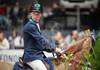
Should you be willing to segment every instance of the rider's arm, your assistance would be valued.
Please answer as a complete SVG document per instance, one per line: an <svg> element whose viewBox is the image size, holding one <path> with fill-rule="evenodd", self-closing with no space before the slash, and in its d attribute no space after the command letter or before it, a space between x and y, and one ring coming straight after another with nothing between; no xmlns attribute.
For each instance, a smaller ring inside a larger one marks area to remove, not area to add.
<svg viewBox="0 0 100 70"><path fill-rule="evenodd" d="M40 45L41 47L39 48L45 51L51 51L55 48L55 44L52 44L40 33L37 28L33 25L34 26L30 26L25 32L26 32L32 36Z"/></svg>

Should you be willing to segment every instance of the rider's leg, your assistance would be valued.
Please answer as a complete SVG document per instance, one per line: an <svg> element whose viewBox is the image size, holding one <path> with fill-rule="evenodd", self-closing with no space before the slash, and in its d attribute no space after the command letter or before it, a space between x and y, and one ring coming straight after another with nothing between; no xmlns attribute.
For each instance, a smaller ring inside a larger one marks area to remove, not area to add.
<svg viewBox="0 0 100 70"><path fill-rule="evenodd" d="M26 63L34 70L47 70L47 69L44 64L41 60L35 60L31 62Z"/></svg>

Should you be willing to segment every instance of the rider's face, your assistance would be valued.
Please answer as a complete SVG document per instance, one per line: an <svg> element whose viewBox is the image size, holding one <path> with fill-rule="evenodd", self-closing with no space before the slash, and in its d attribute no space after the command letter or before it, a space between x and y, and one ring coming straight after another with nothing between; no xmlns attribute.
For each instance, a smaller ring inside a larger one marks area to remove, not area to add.
<svg viewBox="0 0 100 70"><path fill-rule="evenodd" d="M31 13L32 19L33 19L37 22L39 22L42 15L40 12L33 12Z"/></svg>

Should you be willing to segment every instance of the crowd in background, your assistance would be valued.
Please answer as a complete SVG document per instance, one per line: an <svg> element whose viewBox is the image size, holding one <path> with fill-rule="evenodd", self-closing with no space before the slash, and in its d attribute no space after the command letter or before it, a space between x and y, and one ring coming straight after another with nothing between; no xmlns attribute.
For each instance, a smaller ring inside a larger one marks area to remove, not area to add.
<svg viewBox="0 0 100 70"><path fill-rule="evenodd" d="M13 5L8 6L5 4L1 4L0 7L0 28L4 30L8 28L9 30L10 27L13 28L17 27L19 23L21 25L24 19L23 18L25 17L22 17L26 15L26 9L19 7L19 3L17 2Z"/></svg>
<svg viewBox="0 0 100 70"><path fill-rule="evenodd" d="M29 6L26 6L24 7L19 4L19 2L14 2L16 3L9 5L4 4L6 3L0 4L0 29L5 30L10 30L20 27L24 26L23 25L23 23L27 22L27 19L25 19L29 16L28 15ZM61 29L66 29L68 28L67 25L68 24L70 23L67 23L67 18L69 14L66 14L66 13L69 9L63 8L65 7L63 7L58 3L54 2L54 3L51 4L53 5L46 5L44 6L43 17L41 21L42 25L41 26L42 29L52 28ZM93 28L97 29L95 28L99 26L98 23L100 22L98 18L100 17L99 11L100 12L99 8L99 4L97 9L89 9L93 11L87 11L89 12L88 16L86 13L86 15L84 14L80 14L80 18L82 26L83 25L87 25L87 27ZM92 19L97 18L94 20ZM70 9L71 10L72 10L74 9ZM51 25L53 24L54 26Z"/></svg>
<svg viewBox="0 0 100 70"><path fill-rule="evenodd" d="M24 48L24 46L23 37L21 35L17 35L19 34L15 31L17 30L13 30L11 34L12 35L7 38L5 36L3 32L4 31L0 31L0 49L20 49ZM57 32L52 36L51 37L53 41L54 39L53 43L55 40L56 45L57 45L61 46L59 47L64 46L65 43L68 47L71 42L73 38L73 43L76 39L77 41L78 36L78 31L72 31L72 33L67 36L67 34L65 38L62 33L58 31L59 32ZM64 39L65 39L65 40L64 41Z"/></svg>
<svg viewBox="0 0 100 70"><path fill-rule="evenodd" d="M8 6L5 4L0 4L0 49L16 49L23 48L24 46L23 37L21 33L22 33L21 30L25 22L27 22L26 16L28 19L28 11L29 7L21 7L19 4L19 2L15 2L17 3ZM52 18L60 17L63 16L65 18L67 16L66 13L66 8L65 10L62 6L61 8L58 3L53 3L52 6L46 6L44 7L43 16L43 20L42 18L41 23L42 23L44 24L40 25L42 29L52 28L50 29L52 29L56 27L60 27L56 29L60 29L65 27L66 29L66 24L65 26L66 22L65 24L61 24L65 22L60 22L59 26L58 24L56 24L56 22L49 22L47 21L52 20ZM56 34L51 36L54 36L49 38L53 38L56 42L56 44L60 44L60 46L64 46L64 42L67 42L65 43L69 46L70 43L75 41L75 40L77 40L75 37L78 37L78 31L73 31L69 33L65 34L65 36L62 35L62 32L59 32L59 31L55 33ZM84 26L84 22L87 25L91 26L89 27L93 29L93 28L97 29L99 23L98 19L99 20L100 15L99 10L100 12L99 7L96 12L90 12L93 14L89 15L82 15L81 18ZM92 22L91 19L92 21L94 17L97 18L99 18L95 20L97 21ZM67 20L62 18L60 18L60 20ZM51 24L49 26L47 23L47 22ZM5 32L5 31L9 33L7 35ZM53 24L51 23L55 23L55 24ZM76 39L74 40L73 37L74 38ZM58 21L59 23L59 18ZM93 24L94 23L96 24ZM55 26L52 26L53 25ZM94 26L96 27L93 27Z"/></svg>
<svg viewBox="0 0 100 70"><path fill-rule="evenodd" d="M3 31L0 31L0 50L3 49L21 49L25 46L24 45L23 37L19 35L18 36L16 30L13 30L11 36L10 35L7 39L5 36Z"/></svg>
<svg viewBox="0 0 100 70"><path fill-rule="evenodd" d="M17 2L11 5L8 5L8 6L5 4L1 4L0 7L0 29L6 30L10 28L13 28L11 29L16 28L18 27L16 26L22 26L24 22L27 22L27 19L26 19L28 16L29 7L23 7L19 5L19 2ZM66 15L64 13L66 12L64 12L62 7L61 9L57 3L53 3L55 4L52 4L52 6L46 6L44 7L43 16L43 20L41 21L46 22L44 24L49 20L53 18L51 17L59 16L60 15L64 15L62 16ZM42 29L44 27L43 25Z"/></svg>
<svg viewBox="0 0 100 70"><path fill-rule="evenodd" d="M55 43L55 44L57 47L62 49L62 50L66 48L69 48L74 44L84 38L86 34L85 35L84 31L78 32L80 31L74 30L72 31L71 32L64 36L62 33L62 32L59 31L55 32L55 34L51 36L50 37L51 40L50 41L51 43ZM0 50L9 49L23 49L24 47L24 45L23 36L19 35L16 30L13 30L11 34L12 35L7 38L5 36L3 32L1 30L0 33ZM92 33L90 33L91 37L93 40L94 41L97 39L94 37L92 37Z"/></svg>

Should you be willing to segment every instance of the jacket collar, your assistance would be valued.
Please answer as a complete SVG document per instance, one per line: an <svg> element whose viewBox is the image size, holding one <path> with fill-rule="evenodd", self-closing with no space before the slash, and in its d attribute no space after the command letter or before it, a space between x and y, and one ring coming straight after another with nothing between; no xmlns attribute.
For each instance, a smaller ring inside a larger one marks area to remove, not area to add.
<svg viewBox="0 0 100 70"><path fill-rule="evenodd" d="M40 28L36 21L35 21L31 18L29 18L29 21L33 23L32 24L36 25L38 29L39 33L40 31L41 33Z"/></svg>
<svg viewBox="0 0 100 70"><path fill-rule="evenodd" d="M30 17L29 20L30 21L34 24L36 25L37 22Z"/></svg>

